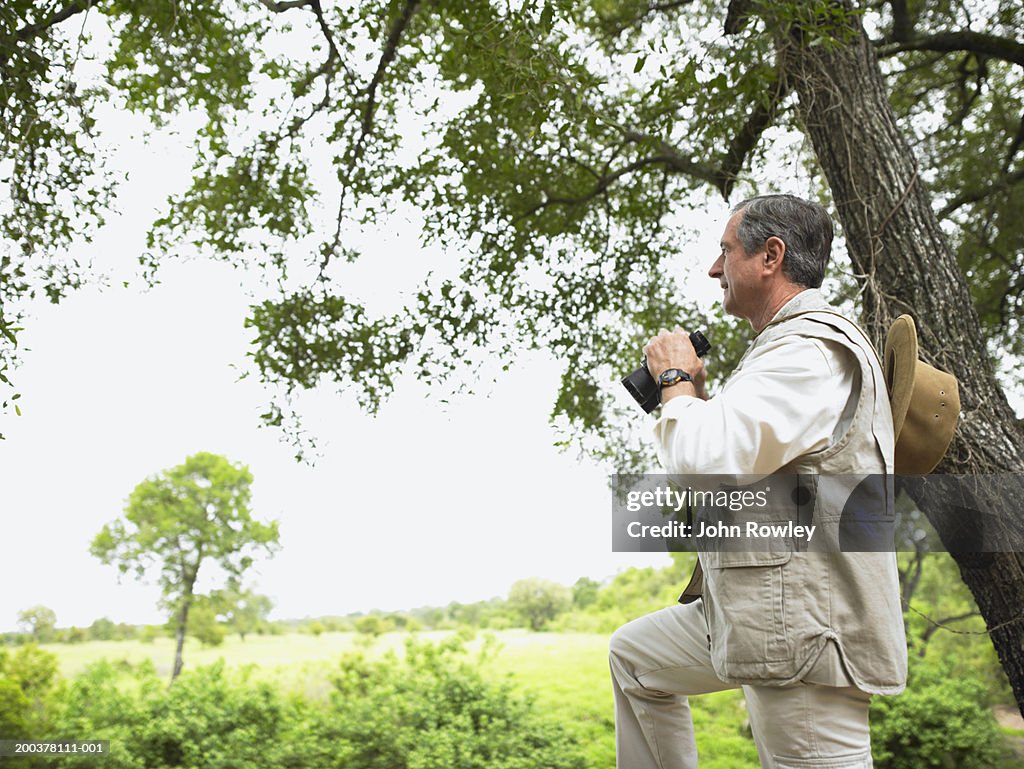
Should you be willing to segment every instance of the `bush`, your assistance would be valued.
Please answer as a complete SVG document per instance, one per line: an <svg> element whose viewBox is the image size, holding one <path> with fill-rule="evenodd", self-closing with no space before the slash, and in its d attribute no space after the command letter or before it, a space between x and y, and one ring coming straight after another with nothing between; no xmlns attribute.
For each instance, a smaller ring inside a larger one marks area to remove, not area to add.
<svg viewBox="0 0 1024 769"><path fill-rule="evenodd" d="M487 682L470 662L461 658L466 652L460 640L455 638L435 645L408 640L404 660L391 653L373 662L358 654L345 657L333 681L334 688L327 708L314 713L306 728L306 739L292 742L294 754L284 759L287 765L347 769L529 769L583 769L585 761L578 745L555 719L537 713L531 701L513 693L509 686Z"/></svg>
<svg viewBox="0 0 1024 769"><path fill-rule="evenodd" d="M17 739L29 737L29 721L30 703L19 685L15 682L7 678L0 678L0 737L7 739Z"/></svg>
<svg viewBox="0 0 1024 769"><path fill-rule="evenodd" d="M134 769L185 766L195 769L237 769L275 766L277 749L289 720L280 697L269 684L251 682L247 671L227 674L222 662L182 674L169 689L148 662L131 671L128 679L114 666L104 661L91 666L71 684L55 734L89 734L91 739L111 740L111 754L103 758L103 769ZM82 756L79 763L64 758L61 766L95 766L96 758Z"/></svg>
<svg viewBox="0 0 1024 769"><path fill-rule="evenodd" d="M48 730L31 735L38 739L66 739L69 734L110 741L110 753L102 758L103 769L161 769L178 766L193 769L462 769L584 769L585 763L577 742L552 718L538 713L531 701L513 693L509 686L486 682L466 653L462 639L453 638L437 646L409 641L404 659L393 654L371 661L360 655L348 655L332 673L332 692L325 702L284 696L271 684L253 681L247 671L228 672L222 663L183 673L169 688L150 663L117 666L104 661L91 666L65 688ZM0 714L16 734L29 701L15 682L0 685ZM98 767L93 756L59 758L60 767ZM43 769L59 764L47 756L37 765Z"/></svg>
<svg viewBox="0 0 1024 769"><path fill-rule="evenodd" d="M1001 764L1004 752L1003 739L991 710L985 705L987 694L983 684L957 675L951 662L928 662L911 657L911 674L906 691L899 696L874 698L871 708L871 736L876 769L919 769L923 767L954 767L958 769L983 769Z"/></svg>

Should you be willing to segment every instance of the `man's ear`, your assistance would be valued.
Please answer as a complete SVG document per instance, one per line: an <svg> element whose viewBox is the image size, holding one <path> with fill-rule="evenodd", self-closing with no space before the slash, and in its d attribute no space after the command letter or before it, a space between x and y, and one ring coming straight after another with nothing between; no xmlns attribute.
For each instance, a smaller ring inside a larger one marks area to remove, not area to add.
<svg viewBox="0 0 1024 769"><path fill-rule="evenodd" d="M780 272L785 254L786 250L785 244L778 236L770 236L765 243L765 251L763 267L766 272Z"/></svg>

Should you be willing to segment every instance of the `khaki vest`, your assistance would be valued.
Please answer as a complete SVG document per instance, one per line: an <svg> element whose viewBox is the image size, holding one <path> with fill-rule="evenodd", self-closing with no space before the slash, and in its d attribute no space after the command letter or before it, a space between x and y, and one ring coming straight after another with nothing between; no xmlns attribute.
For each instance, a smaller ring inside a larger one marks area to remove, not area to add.
<svg viewBox="0 0 1024 769"><path fill-rule="evenodd" d="M697 571L680 600L687 603L702 597L709 628L712 663L717 675L725 682L781 686L801 681L837 686L853 685L870 694L896 694L906 686L907 654L895 552L838 552L835 540L846 494L837 493L831 478L891 474L894 441L892 419L883 375L874 348L856 325L838 314L817 291L806 291L795 297L755 340L743 359L759 346L794 334L834 341L853 353L860 367L860 393L850 428L827 449L801 456L777 472L809 478L811 519L832 543L827 552L701 552ZM871 501L871 510L882 518L893 516L891 485L884 484Z"/></svg>

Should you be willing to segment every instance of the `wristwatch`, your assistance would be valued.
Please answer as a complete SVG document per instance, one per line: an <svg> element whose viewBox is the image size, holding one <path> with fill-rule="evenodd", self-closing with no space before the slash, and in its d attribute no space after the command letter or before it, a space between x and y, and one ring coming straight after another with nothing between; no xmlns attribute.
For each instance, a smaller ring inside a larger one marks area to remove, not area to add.
<svg viewBox="0 0 1024 769"><path fill-rule="evenodd" d="M662 388L671 386L683 382L691 382L692 378L690 374L678 368L669 368L661 373L658 379L659 383Z"/></svg>

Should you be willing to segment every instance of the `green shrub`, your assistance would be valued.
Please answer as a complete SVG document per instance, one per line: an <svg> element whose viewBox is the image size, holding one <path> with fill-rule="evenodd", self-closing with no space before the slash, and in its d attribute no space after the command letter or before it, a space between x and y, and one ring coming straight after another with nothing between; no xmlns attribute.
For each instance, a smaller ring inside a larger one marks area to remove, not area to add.
<svg viewBox="0 0 1024 769"><path fill-rule="evenodd" d="M91 665L67 686L50 739L70 739L110 740L110 752L102 758L103 769L144 769L147 765L137 749L137 735L146 725L149 714L147 704L162 696L167 683L158 678L150 662L126 671L124 662L117 664L104 660ZM75 767L94 767L100 762L97 758L85 755L63 758L60 766Z"/></svg>
<svg viewBox="0 0 1024 769"><path fill-rule="evenodd" d="M921 769L925 767L954 767L958 769L984 769L1001 764L1004 754L1003 739L991 710L986 706L987 692L982 684L955 674L954 665L949 662L932 662L911 658L911 676L905 693L893 697L875 697L871 707L871 735L876 769Z"/></svg>
<svg viewBox="0 0 1024 769"><path fill-rule="evenodd" d="M315 766L342 769L521 769L583 769L585 762L578 745L554 719L537 713L531 701L513 693L508 685L487 682L469 661L460 657L466 653L459 638L434 645L408 640L404 659L393 654L371 661L360 655L346 656L333 680L334 689L326 708L312 713L302 740L293 740L293 754L284 759L287 766Z"/></svg>
<svg viewBox="0 0 1024 769"><path fill-rule="evenodd" d="M0 738L7 739L29 738L29 721L30 703L21 688L16 682L6 678L0 678Z"/></svg>
<svg viewBox="0 0 1024 769"><path fill-rule="evenodd" d="M28 698L40 697L46 694L56 681L58 668L57 657L52 653L42 650L34 643L29 643L9 654L5 652L0 658L0 676L17 683Z"/></svg>
<svg viewBox="0 0 1024 769"><path fill-rule="evenodd" d="M197 769L237 769L275 766L276 748L289 720L280 696L269 684L251 682L248 670L227 673L222 662L182 674L169 689L148 662L132 670L128 676L105 660L90 667L70 685L56 733L88 735L90 739L111 740L111 753L102 760L104 769L153 769L182 766ZM80 762L66 761L62 766L95 766L96 758L81 757Z"/></svg>
<svg viewBox="0 0 1024 769"><path fill-rule="evenodd" d="M348 655L331 674L332 691L325 701L285 696L271 684L252 680L250 671L226 671L223 662L183 673L170 687L149 662L135 667L101 662L91 666L64 688L46 739L82 738L109 740L111 751L102 760L103 769L162 769L181 766L191 769L439 769L584 769L585 763L578 745L554 718L539 714L530 700L513 693L509 685L487 682L478 671L479 662L467 659L463 636L435 645L410 641L404 657L392 654L371 661L360 655ZM0 714L7 713L14 727L28 700L14 683L0 688ZM60 758L60 767L98 767L95 757ZM42 769L58 765L47 758Z"/></svg>

